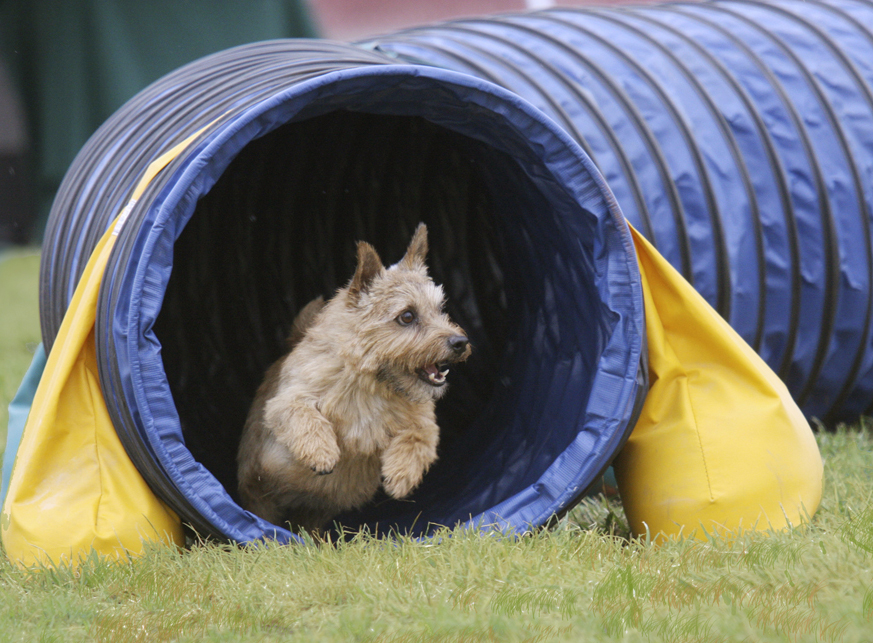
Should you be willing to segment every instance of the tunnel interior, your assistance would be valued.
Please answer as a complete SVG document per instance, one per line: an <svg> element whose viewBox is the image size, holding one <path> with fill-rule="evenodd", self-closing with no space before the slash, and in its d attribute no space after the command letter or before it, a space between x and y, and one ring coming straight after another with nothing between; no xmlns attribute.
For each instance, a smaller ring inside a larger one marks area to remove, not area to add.
<svg viewBox="0 0 873 643"><path fill-rule="evenodd" d="M448 314L467 331L474 349L470 359L450 372L448 393L436 404L441 435L438 460L411 497L397 501L381 492L369 505L337 518L343 528L399 529L417 532L470 519L535 483L575 437L584 418L593 375L616 320L602 302L595 284L594 243L596 219L577 205L573 222L557 207L554 181L506 152L420 117L338 110L289 122L246 145L199 202L173 247L172 270L154 330L187 447L236 500L236 451L246 414L266 369L285 352L286 338L296 313L315 296L330 297L354 273L356 240L371 242L387 266L399 260L420 220L429 226L429 274L446 289Z"/></svg>

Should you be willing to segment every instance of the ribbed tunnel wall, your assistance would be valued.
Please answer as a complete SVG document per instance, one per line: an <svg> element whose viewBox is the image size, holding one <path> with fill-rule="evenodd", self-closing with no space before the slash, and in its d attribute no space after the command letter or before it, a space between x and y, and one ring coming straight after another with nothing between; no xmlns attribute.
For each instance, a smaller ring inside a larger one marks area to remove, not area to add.
<svg viewBox="0 0 873 643"><path fill-rule="evenodd" d="M866 0L781 0L770 2L730 1L599 9L556 9L531 14L459 21L397 33L362 44L403 59L458 70L500 84L535 104L578 140L604 174L625 215L765 359L783 379L807 415L834 421L872 412L873 391L871 210L873 183L873 6Z"/></svg>

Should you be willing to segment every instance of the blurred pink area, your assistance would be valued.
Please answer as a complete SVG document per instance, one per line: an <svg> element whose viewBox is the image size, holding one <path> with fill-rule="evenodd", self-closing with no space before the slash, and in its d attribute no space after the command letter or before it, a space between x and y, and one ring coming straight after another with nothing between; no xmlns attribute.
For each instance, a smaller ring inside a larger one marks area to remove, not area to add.
<svg viewBox="0 0 873 643"><path fill-rule="evenodd" d="M549 8L553 6L583 6L627 4L626 0L613 1L603 0L562 0L558 2L551 0L308 0L308 5L323 37L332 39L351 40L383 34L409 27L457 18Z"/></svg>

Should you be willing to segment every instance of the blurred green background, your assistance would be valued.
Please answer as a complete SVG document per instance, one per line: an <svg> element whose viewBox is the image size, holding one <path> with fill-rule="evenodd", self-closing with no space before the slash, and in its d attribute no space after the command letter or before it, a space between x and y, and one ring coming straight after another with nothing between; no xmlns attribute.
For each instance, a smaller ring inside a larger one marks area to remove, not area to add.
<svg viewBox="0 0 873 643"><path fill-rule="evenodd" d="M316 30L300 0L37 0L0 1L0 167L0 246L39 240L55 193L71 161L90 136L115 110L144 87L179 66L210 53L252 41L289 37L316 36Z"/></svg>

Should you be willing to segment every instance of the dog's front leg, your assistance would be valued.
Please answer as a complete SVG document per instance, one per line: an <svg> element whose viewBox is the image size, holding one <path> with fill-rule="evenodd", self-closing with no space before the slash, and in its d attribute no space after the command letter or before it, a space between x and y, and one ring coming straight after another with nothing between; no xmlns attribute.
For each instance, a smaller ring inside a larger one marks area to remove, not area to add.
<svg viewBox="0 0 873 643"><path fill-rule="evenodd" d="M383 486L389 495L398 499L406 496L420 483L425 473L437 457L437 447L439 436L438 426L433 422L427 422L419 426L399 431L392 439L382 455L382 472Z"/></svg>
<svg viewBox="0 0 873 643"><path fill-rule="evenodd" d="M268 427L272 429L277 441L285 447L296 460L319 474L330 474L338 463L341 454L333 424L313 405L297 402L286 402L278 395L268 402L265 409L265 420Z"/></svg>

